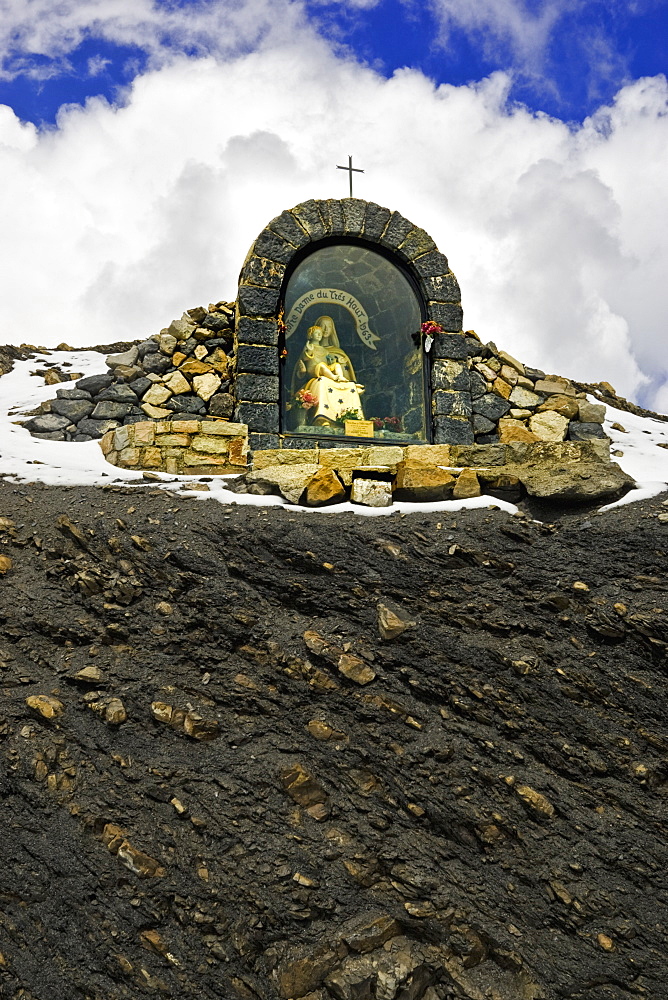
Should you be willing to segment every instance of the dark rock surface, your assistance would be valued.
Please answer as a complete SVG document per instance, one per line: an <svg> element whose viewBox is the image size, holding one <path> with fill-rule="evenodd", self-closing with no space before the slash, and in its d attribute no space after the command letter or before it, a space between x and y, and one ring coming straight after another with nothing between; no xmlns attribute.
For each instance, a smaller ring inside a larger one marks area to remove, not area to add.
<svg viewBox="0 0 668 1000"><path fill-rule="evenodd" d="M3 838L0 847L0 995L17 1000L134 1000L139 997L347 1000L576 998L580 1000L664 1000L666 987L668 735L666 697L668 509L660 497L604 515L564 515L554 527L492 510L372 518L229 506L186 499L151 488L66 489L0 483L0 639Z"/></svg>

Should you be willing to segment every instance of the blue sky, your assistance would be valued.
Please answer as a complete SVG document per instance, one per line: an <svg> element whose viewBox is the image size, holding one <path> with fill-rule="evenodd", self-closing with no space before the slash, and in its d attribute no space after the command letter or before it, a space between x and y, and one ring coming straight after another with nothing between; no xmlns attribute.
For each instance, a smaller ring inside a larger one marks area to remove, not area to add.
<svg viewBox="0 0 668 1000"><path fill-rule="evenodd" d="M668 81L668 0L160 0L0 0L0 200L4 253L0 277L0 341L86 345L150 336L192 305L234 297L240 265L256 234L283 209L311 197L344 197L348 179L336 168L350 153L366 173L355 177L355 194L397 209L427 230L448 257L461 285L466 327L534 366L589 381L607 380L629 397L668 412L668 281Z"/></svg>
<svg viewBox="0 0 668 1000"><path fill-rule="evenodd" d="M580 121L612 98L621 85L630 80L665 72L668 67L668 2L664 0L557 0L540 2L519 0L358 0L352 3L307 1L305 11L322 36L387 77L404 66L418 69L437 83L464 84L480 79L497 69L511 72L513 80L509 98L566 121ZM4 79L0 79L0 102L9 105L22 120L53 125L60 105L84 102L87 97L101 95L113 102L122 100L123 88L145 70L150 56L139 38L136 44L118 44L100 21L93 4L90 23L79 17L71 38L52 47L23 44L8 32ZM195 56L216 50L213 40L184 38L177 27L162 38L169 48ZM207 5L200 0L155 1L153 10L180 10L185 18L196 18ZM219 6L236 6L221 0Z"/></svg>

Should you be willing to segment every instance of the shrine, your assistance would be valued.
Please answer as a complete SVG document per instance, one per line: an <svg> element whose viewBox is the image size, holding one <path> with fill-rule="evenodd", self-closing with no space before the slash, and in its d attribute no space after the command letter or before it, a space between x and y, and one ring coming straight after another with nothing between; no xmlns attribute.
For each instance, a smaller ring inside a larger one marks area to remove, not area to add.
<svg viewBox="0 0 668 1000"><path fill-rule="evenodd" d="M426 231L391 209L351 197L307 201L274 217L253 242L241 269L236 302L221 301L190 309L157 334L107 357L108 373L80 379L74 388L62 387L26 425L33 434L57 440L99 440L106 460L117 467L180 476L238 475L227 488L239 492L275 492L292 502L314 506L346 500L374 506L389 506L396 500L429 501L485 495L515 501L527 494L541 499L589 500L618 495L632 482L610 459L610 442L603 428L606 407L588 398L584 386L526 365L464 327L459 285L446 260Z"/></svg>

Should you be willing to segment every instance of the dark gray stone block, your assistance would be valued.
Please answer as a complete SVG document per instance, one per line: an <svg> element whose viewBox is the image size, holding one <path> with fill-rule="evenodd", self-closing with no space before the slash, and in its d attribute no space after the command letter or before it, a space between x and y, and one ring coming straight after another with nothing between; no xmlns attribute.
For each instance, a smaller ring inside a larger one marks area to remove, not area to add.
<svg viewBox="0 0 668 1000"><path fill-rule="evenodd" d="M51 400L51 412L68 418L70 422L76 424L80 420L90 415L93 409L93 403L88 400L62 399Z"/></svg>
<svg viewBox="0 0 668 1000"><path fill-rule="evenodd" d="M279 398L279 378L275 376L266 376L254 374L243 373L236 376L235 391L237 399L241 401L247 401L269 403L277 402Z"/></svg>
<svg viewBox="0 0 668 1000"><path fill-rule="evenodd" d="M156 374L164 374L173 367L171 358L165 356L158 352L146 355L142 361L142 366L145 372Z"/></svg>
<svg viewBox="0 0 668 1000"><path fill-rule="evenodd" d="M437 416L434 422L435 426L434 433L434 443L439 444L471 444L475 443L474 435L471 425L468 421L445 416Z"/></svg>
<svg viewBox="0 0 668 1000"><path fill-rule="evenodd" d="M298 450L311 449L319 442L315 442L312 438L291 438L287 437L283 439L283 449L292 450Z"/></svg>
<svg viewBox="0 0 668 1000"><path fill-rule="evenodd" d="M436 336L431 349L431 357L438 360L440 359L463 360L468 358L468 349L466 339L462 334L451 334L445 333Z"/></svg>
<svg viewBox="0 0 668 1000"><path fill-rule="evenodd" d="M234 398L230 393L224 392L220 392L210 398L208 405L208 411L210 415L227 419L231 419L233 413L235 402Z"/></svg>
<svg viewBox="0 0 668 1000"><path fill-rule="evenodd" d="M430 302L428 309L429 317L442 326L446 332L457 332L462 329L463 319L463 311L460 305L449 303L440 303Z"/></svg>
<svg viewBox="0 0 668 1000"><path fill-rule="evenodd" d="M470 371L470 390L473 401L474 400L478 399L486 393L486 381L478 371Z"/></svg>
<svg viewBox="0 0 668 1000"><path fill-rule="evenodd" d="M52 432L33 432L32 436L40 439L60 441L64 441L68 439L67 434L63 431L54 431Z"/></svg>
<svg viewBox="0 0 668 1000"><path fill-rule="evenodd" d="M141 342L138 346L138 356L141 360L148 354L157 352L159 350L159 346L156 341L148 339L148 340Z"/></svg>
<svg viewBox="0 0 668 1000"><path fill-rule="evenodd" d="M120 425L119 420L107 419L98 420L89 418L85 418L79 422L77 429L79 433L87 435L92 438L99 439L109 430L114 429ZM149 419L144 416L144 419Z"/></svg>
<svg viewBox="0 0 668 1000"><path fill-rule="evenodd" d="M473 411L480 414L495 423L510 410L511 404L506 400L491 393L487 393L473 401Z"/></svg>
<svg viewBox="0 0 668 1000"><path fill-rule="evenodd" d="M607 439L607 435L601 425L597 423L583 422L572 421L569 425L568 434L568 439L574 441L586 441L596 439Z"/></svg>
<svg viewBox="0 0 668 1000"><path fill-rule="evenodd" d="M222 331L230 329L230 319L226 314L220 313L209 313L203 320L200 325L203 328L214 331ZM212 341L208 341L210 344Z"/></svg>
<svg viewBox="0 0 668 1000"><path fill-rule="evenodd" d="M450 271L447 273L433 277L425 278L423 282L423 287L428 299L440 302L451 302L460 303L461 299L461 294L458 282L454 274Z"/></svg>
<svg viewBox="0 0 668 1000"><path fill-rule="evenodd" d="M352 198L345 198L342 202L344 221L344 231L347 235L358 236L363 230L366 207L366 202L360 199Z"/></svg>
<svg viewBox="0 0 668 1000"><path fill-rule="evenodd" d="M498 433L494 432L482 434L476 436L476 443L488 445L494 444L498 443L499 439Z"/></svg>
<svg viewBox="0 0 668 1000"><path fill-rule="evenodd" d="M36 433L55 433L63 431L71 423L71 419L67 416L54 413L47 414L36 416L27 421L24 425L29 431Z"/></svg>
<svg viewBox="0 0 668 1000"><path fill-rule="evenodd" d="M453 392L437 390L433 393L432 398L434 408L434 412L438 415L449 415L470 418L472 412L470 394L463 392Z"/></svg>
<svg viewBox="0 0 668 1000"><path fill-rule="evenodd" d="M382 207L374 203L368 203L365 218L363 235L371 241L378 242L384 231L391 216L390 210Z"/></svg>
<svg viewBox="0 0 668 1000"><path fill-rule="evenodd" d="M146 414L142 413L140 415L134 414L129 415L123 419L123 425L128 425L146 421L150 419ZM167 419L173 419L171 417Z"/></svg>
<svg viewBox="0 0 668 1000"><path fill-rule="evenodd" d="M279 409L277 404L268 404L243 402L237 405L234 416L236 421L247 424L250 431L269 433L277 433L279 424Z"/></svg>
<svg viewBox="0 0 668 1000"><path fill-rule="evenodd" d="M240 317L237 327L237 338L240 343L269 345L274 346L278 344L278 327L275 320L266 320L254 319L247 317Z"/></svg>
<svg viewBox="0 0 668 1000"><path fill-rule="evenodd" d="M488 466L501 466L505 464L505 446L498 444L485 444L477 443L473 446L464 446L459 448L453 460L457 465L473 467L477 466L481 467Z"/></svg>
<svg viewBox="0 0 668 1000"><path fill-rule="evenodd" d="M385 230L379 241L382 245L392 249L397 249L415 227L413 223L404 218L399 212L393 212Z"/></svg>
<svg viewBox="0 0 668 1000"><path fill-rule="evenodd" d="M318 240L323 238L328 235L316 201L312 199L302 203L291 210L294 215L312 240Z"/></svg>
<svg viewBox="0 0 668 1000"><path fill-rule="evenodd" d="M437 389L464 392L470 392L470 374L467 367L460 367L460 363L455 362L450 365L446 362L442 361L435 361L432 370L432 388Z"/></svg>
<svg viewBox="0 0 668 1000"><path fill-rule="evenodd" d="M417 259L413 262L413 266L420 277L427 279L446 275L450 270L447 257L436 250Z"/></svg>
<svg viewBox="0 0 668 1000"><path fill-rule="evenodd" d="M238 373L249 372L258 374L279 375L279 364L278 353L276 348L239 344L237 352L237 369Z"/></svg>
<svg viewBox="0 0 668 1000"><path fill-rule="evenodd" d="M496 427L495 423L482 415L478 413L474 413L473 418L473 428L476 435L488 434L494 431Z"/></svg>
<svg viewBox="0 0 668 1000"><path fill-rule="evenodd" d="M82 378L76 383L76 387L90 393L92 397L105 388L111 385L114 381L113 376L105 374L99 374Z"/></svg>
<svg viewBox="0 0 668 1000"><path fill-rule="evenodd" d="M132 390L137 398L142 398L144 394L150 387L153 383L148 378L140 377L132 381Z"/></svg>
<svg viewBox="0 0 668 1000"><path fill-rule="evenodd" d="M97 403L91 415L91 419L97 421L102 421L109 420L120 421L129 414L130 408L130 404L118 403L111 401L103 401Z"/></svg>
<svg viewBox="0 0 668 1000"><path fill-rule="evenodd" d="M290 211L284 211L281 215L272 220L267 228L289 242L294 247L298 249L306 245L310 240L309 236L299 224Z"/></svg>
<svg viewBox="0 0 668 1000"><path fill-rule="evenodd" d="M280 236L268 229L265 229L258 238L253 248L255 254L259 256L285 264L289 262L294 254L295 248L287 241Z"/></svg>
<svg viewBox="0 0 668 1000"><path fill-rule="evenodd" d="M182 394L180 395L175 395L164 404L165 408L169 409L178 414L199 414L206 411L206 405L200 397L192 394Z"/></svg>
<svg viewBox="0 0 668 1000"><path fill-rule="evenodd" d="M436 245L426 231L416 226L400 245L399 250L404 258L411 261L429 252L436 250Z"/></svg>
<svg viewBox="0 0 668 1000"><path fill-rule="evenodd" d="M84 390L76 388L60 388L56 390L56 395L58 399L77 400L90 400L92 395Z"/></svg>
<svg viewBox="0 0 668 1000"><path fill-rule="evenodd" d="M466 345L469 358L481 357L484 349L482 344L475 337L465 336L464 338Z"/></svg>
<svg viewBox="0 0 668 1000"><path fill-rule="evenodd" d="M285 265L268 259L253 255L244 267L244 279L248 284L271 288L280 288L285 270Z"/></svg>
<svg viewBox="0 0 668 1000"><path fill-rule="evenodd" d="M252 451L266 450L271 449L280 449L280 439L277 434L255 433L249 433L249 444Z"/></svg>
<svg viewBox="0 0 668 1000"><path fill-rule="evenodd" d="M122 403L136 404L138 397L134 386L132 387L123 383L117 383L110 386L98 393L96 397L97 401L101 401L105 400Z"/></svg>
<svg viewBox="0 0 668 1000"><path fill-rule="evenodd" d="M324 223L329 235L336 235L343 234L345 228L345 224L342 205L341 201L334 199L329 199L325 201L319 201L318 204Z"/></svg>
<svg viewBox="0 0 668 1000"><path fill-rule="evenodd" d="M278 300L279 292L278 288L263 288L253 285L239 285L238 297L240 314L247 316L274 316L278 310Z"/></svg>

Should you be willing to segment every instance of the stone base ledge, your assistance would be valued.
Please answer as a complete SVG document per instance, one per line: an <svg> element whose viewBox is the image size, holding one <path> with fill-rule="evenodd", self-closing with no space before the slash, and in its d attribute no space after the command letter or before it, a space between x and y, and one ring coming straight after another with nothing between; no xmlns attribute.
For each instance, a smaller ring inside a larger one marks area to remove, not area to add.
<svg viewBox="0 0 668 1000"><path fill-rule="evenodd" d="M165 421L143 421L108 431L101 439L100 446L107 461L116 467L139 470L144 469L182 475L217 475L243 472L248 464L248 429L245 424L233 423L223 419L211 420L184 419Z"/></svg>
<svg viewBox="0 0 668 1000"><path fill-rule="evenodd" d="M257 450L253 452L252 469L257 471L270 466L314 464L337 470L359 469L367 467L386 467L395 472L398 464L406 460L426 463L430 465L451 468L486 468L490 466L521 465L541 465L557 462L570 462L607 463L610 459L610 443L606 438L583 442L514 442L507 444L469 445L442 445L370 446L339 448L279 449Z"/></svg>

